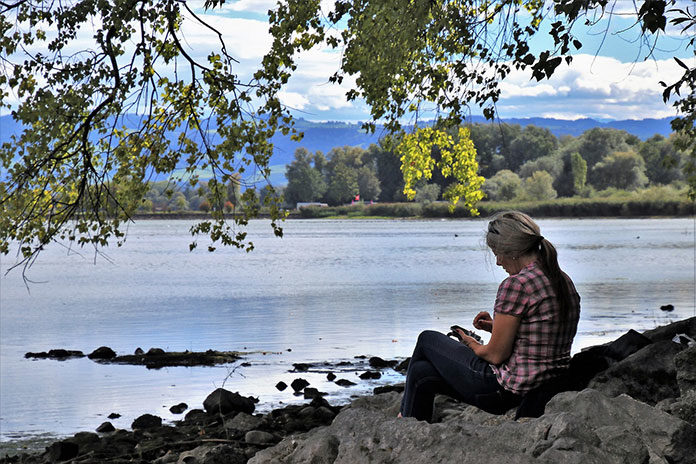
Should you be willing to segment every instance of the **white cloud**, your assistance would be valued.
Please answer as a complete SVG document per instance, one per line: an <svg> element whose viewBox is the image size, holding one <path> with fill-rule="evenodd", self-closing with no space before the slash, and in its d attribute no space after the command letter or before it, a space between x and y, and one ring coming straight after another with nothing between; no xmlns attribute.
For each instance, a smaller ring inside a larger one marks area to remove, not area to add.
<svg viewBox="0 0 696 464"><path fill-rule="evenodd" d="M280 91L278 96L282 104L287 106L293 109L299 110L303 110L309 105L310 101L306 96L296 92Z"/></svg>
<svg viewBox="0 0 696 464"><path fill-rule="evenodd" d="M272 43L266 22L255 20L203 14L198 16L212 27L221 33L230 54L237 59L256 60L260 62L261 57L269 50ZM204 58L211 51L219 48L219 39L216 33L195 20L183 21L182 34L190 51L200 55Z"/></svg>
<svg viewBox="0 0 696 464"><path fill-rule="evenodd" d="M674 110L670 104L663 103L661 81L670 83L677 80L682 74L674 60L651 61L627 64L612 58L577 55L570 66L561 65L550 79L539 82L531 80L529 71L514 71L501 85L502 92L498 107L501 117L530 117L534 116L557 117L562 115L568 119L587 117L614 119L636 119L652 117L656 118L674 116Z"/></svg>

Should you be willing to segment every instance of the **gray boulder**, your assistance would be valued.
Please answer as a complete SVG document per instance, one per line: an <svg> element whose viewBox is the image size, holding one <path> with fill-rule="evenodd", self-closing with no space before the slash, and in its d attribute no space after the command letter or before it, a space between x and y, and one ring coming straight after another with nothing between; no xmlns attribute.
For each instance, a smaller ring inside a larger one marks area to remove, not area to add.
<svg viewBox="0 0 696 464"><path fill-rule="evenodd" d="M674 358L674 362L677 373L676 374L676 379L682 396L686 395L687 392L692 391L696 391L696 345L693 345L677 354Z"/></svg>
<svg viewBox="0 0 696 464"><path fill-rule="evenodd" d="M234 416L231 420L226 421L224 425L225 429L229 430L233 430L245 433L252 430L256 429L264 420L260 417L253 416L249 414L240 412Z"/></svg>
<svg viewBox="0 0 696 464"><path fill-rule="evenodd" d="M186 452L182 452L177 460L177 464L244 464L247 460L246 455L236 448L231 445L203 445Z"/></svg>
<svg viewBox="0 0 696 464"><path fill-rule="evenodd" d="M265 431L257 430L251 430L246 433L244 438L245 442L250 444L257 445L266 445L278 442L278 437L271 433Z"/></svg>
<svg viewBox="0 0 696 464"><path fill-rule="evenodd" d="M331 425L285 439L276 446L259 452L248 462L252 464L269 463L337 463L360 462L383 463L440 462L481 463L484 456L486 462L503 462L507 464L542 463L586 464L667 463L693 464L696 453L696 428L684 421L625 395L613 398L591 389L578 392L566 392L558 395L548 404L546 414L539 419L525 419L515 423L509 416L492 416L467 407L452 407L444 422L431 424L410 419L395 418L400 395L392 393L357 400L338 414Z"/></svg>
<svg viewBox="0 0 696 464"><path fill-rule="evenodd" d="M616 396L624 394L653 405L664 399L679 396L679 387L677 383L677 371L674 360L676 355L684 349L682 345L675 343L670 340L661 340L650 344L624 359L614 364L594 377L589 383L588 387L601 391L610 396Z"/></svg>
<svg viewBox="0 0 696 464"><path fill-rule="evenodd" d="M658 327L644 332L642 333L653 341L672 340L676 335L681 333L686 334L693 338L696 338L696 317L692 317L690 318L674 322L667 325Z"/></svg>

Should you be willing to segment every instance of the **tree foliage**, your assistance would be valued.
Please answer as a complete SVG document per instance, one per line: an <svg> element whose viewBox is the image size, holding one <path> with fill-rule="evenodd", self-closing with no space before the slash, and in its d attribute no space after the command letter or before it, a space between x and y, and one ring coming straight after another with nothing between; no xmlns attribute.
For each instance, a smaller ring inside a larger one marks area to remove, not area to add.
<svg viewBox="0 0 696 464"><path fill-rule="evenodd" d="M515 199L520 194L522 185L522 181L518 175L509 170L500 170L493 176L485 181L483 186L483 190L489 199L495 201L507 201Z"/></svg>
<svg viewBox="0 0 696 464"><path fill-rule="evenodd" d="M320 169L313 165L313 159L320 159L324 157L318 153L313 157L305 148L300 148L295 151L295 158L291 164L286 167L286 177L288 181L284 196L286 202L292 206L299 202L313 202L319 200L323 196L327 189ZM322 165L321 160L318 164Z"/></svg>
<svg viewBox="0 0 696 464"><path fill-rule="evenodd" d="M642 157L636 153L631 151L625 152L615 152L607 156L593 167L592 172L593 185L600 189L605 189L611 187L619 189L632 190L645 186L649 180L645 174L645 163Z"/></svg>
<svg viewBox="0 0 696 464"><path fill-rule="evenodd" d="M587 179L587 163L579 153L575 152L570 155L570 161L574 193L578 194L582 193L585 188Z"/></svg>
<svg viewBox="0 0 696 464"><path fill-rule="evenodd" d="M550 174L545 171L537 171L532 174L532 176L525 179L523 186L524 195L527 199L539 201L556 198L557 193L553 187L553 179Z"/></svg>
<svg viewBox="0 0 696 464"><path fill-rule="evenodd" d="M476 203L484 197L480 189L485 179L477 174L478 168L475 149L467 128L460 128L457 135L458 141L454 142L453 138L443 130L427 127L416 130L413 134L405 135L396 150L401 156L402 169L404 180L404 193L408 199L412 199L416 196L415 185L421 180L426 181L432 178L436 167L445 178L453 177L454 181L443 191L443 197L450 202L450 208L452 212L460 199L464 198L464 204L474 216L478 214L475 207ZM439 149L439 160L435 160L431 154L434 148Z"/></svg>

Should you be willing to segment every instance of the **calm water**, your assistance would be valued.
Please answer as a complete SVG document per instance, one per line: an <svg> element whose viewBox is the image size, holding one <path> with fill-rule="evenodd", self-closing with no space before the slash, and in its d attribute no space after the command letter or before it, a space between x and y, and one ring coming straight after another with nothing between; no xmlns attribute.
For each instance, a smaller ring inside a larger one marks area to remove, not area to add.
<svg viewBox="0 0 696 464"><path fill-rule="evenodd" d="M445 330L454 323L468 326L475 313L492 307L497 285L506 276L483 247L484 221L348 221L294 220L286 223L284 239L274 238L266 221L254 221L250 227L257 249L249 254L232 249L208 253L203 240L195 252L189 252L189 221L140 221L130 228L126 247L107 250L103 257L82 249L79 254L56 246L46 250L27 275L36 282L25 288L19 270L3 275L13 260L2 257L0 289L0 442L40 434L63 435L96 428L113 411L123 415L113 425L126 429L138 414L153 413L172 421L168 407L182 401L199 408L205 396L217 386L259 397L261 410L297 400L287 391L280 393L273 387L280 379L288 383L299 375L288 372L293 362L352 360L355 355L375 355L387 358L409 356L418 333L425 328ZM558 246L562 268L573 278L582 297L582 316L574 350L614 338L630 328L645 329L695 315L694 219L688 219L600 220L541 220L543 234ZM106 344L121 354L130 354L137 348L161 347L168 350L248 350L251 367L229 366L148 370L140 366L100 365L86 359L64 361L24 360L24 352L62 348L89 351ZM325 381L324 374L301 374L336 403L372 389L374 384L400 380L397 374L346 390ZM672 313L661 312L658 306L671 302L677 309ZM353 380L356 373L343 374Z"/></svg>

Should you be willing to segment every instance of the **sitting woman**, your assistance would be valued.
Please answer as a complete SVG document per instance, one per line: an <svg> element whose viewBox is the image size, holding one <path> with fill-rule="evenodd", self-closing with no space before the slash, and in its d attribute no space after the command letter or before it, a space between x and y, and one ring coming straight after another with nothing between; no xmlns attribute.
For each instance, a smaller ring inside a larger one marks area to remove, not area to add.
<svg viewBox="0 0 696 464"><path fill-rule="evenodd" d="M434 395L445 394L492 412L501 413L519 404L523 395L544 383L562 375L569 366L571 345L576 332L580 310L580 298L570 278L558 266L556 248L541 235L538 225L527 215L514 211L499 214L489 223L485 241L496 257L496 263L510 275L499 286L494 308L494 318L487 312L480 312L474 317L473 327L492 333L489 342L483 345L459 330L462 342L456 341L439 332L425 331L420 334L409 365L400 416L430 421L432 417Z"/></svg>

